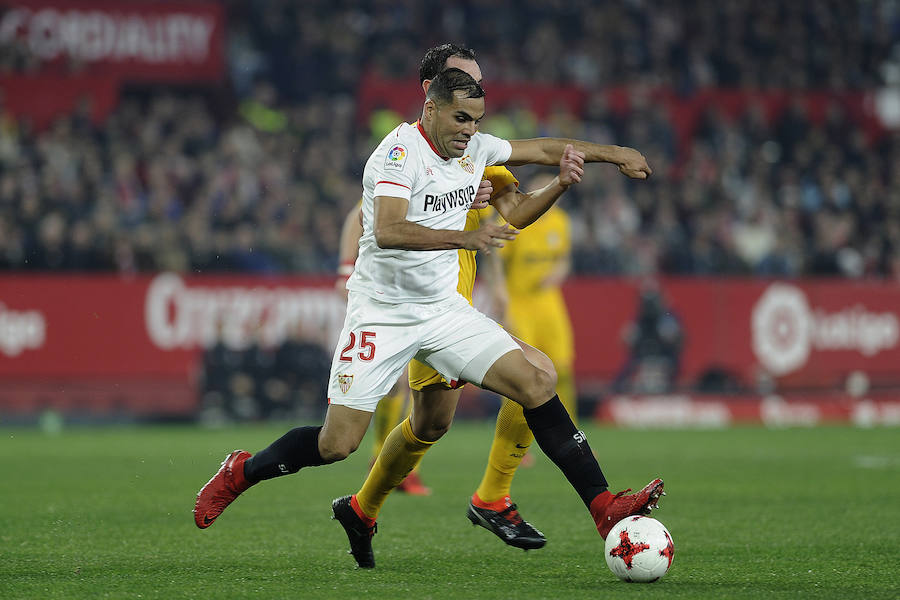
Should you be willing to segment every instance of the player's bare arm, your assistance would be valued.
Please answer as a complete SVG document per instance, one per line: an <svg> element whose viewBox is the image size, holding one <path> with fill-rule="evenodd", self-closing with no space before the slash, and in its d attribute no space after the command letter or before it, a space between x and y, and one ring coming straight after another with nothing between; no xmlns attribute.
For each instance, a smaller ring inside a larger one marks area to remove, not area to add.
<svg viewBox="0 0 900 600"><path fill-rule="evenodd" d="M646 179L652 172L644 156L633 148L611 145L602 145L584 141L559 138L535 138L524 140L511 140L512 152L505 164L510 165L536 164L555 165L560 161L567 145L571 144L576 151L583 153L585 162L603 162L616 164L621 172L630 178Z"/></svg>
<svg viewBox="0 0 900 600"><path fill-rule="evenodd" d="M335 283L336 291L346 299L347 295L346 284L347 280L352 273L359 249L359 240L363 232L363 227L361 217L361 209L357 206L350 210L345 217L342 227L339 242L339 258L338 277Z"/></svg>
<svg viewBox="0 0 900 600"><path fill-rule="evenodd" d="M492 203L497 211L513 226L521 229L531 224L547 211L570 186L580 182L584 174L584 154L576 150L572 145L567 144L559 161L560 171L558 176L546 186L540 189L525 193L520 192L516 186L511 184L494 197Z"/></svg>
<svg viewBox="0 0 900 600"><path fill-rule="evenodd" d="M492 309L491 313L501 322L505 322L509 300L502 258L499 253L489 252L484 254L478 268L478 274L481 280L486 286Z"/></svg>
<svg viewBox="0 0 900 600"><path fill-rule="evenodd" d="M503 242L514 239L519 232L507 225L486 224L474 231L464 231L433 229L406 220L408 200L399 197L377 196L374 200L374 235L379 248L427 251L432 250L464 249L469 250L484 251L503 246Z"/></svg>

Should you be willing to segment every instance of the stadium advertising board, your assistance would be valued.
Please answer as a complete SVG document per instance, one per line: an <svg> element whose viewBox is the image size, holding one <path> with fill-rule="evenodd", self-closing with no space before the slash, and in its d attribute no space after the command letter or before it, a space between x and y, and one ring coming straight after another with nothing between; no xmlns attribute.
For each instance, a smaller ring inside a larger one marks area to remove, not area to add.
<svg viewBox="0 0 900 600"><path fill-rule="evenodd" d="M662 296L672 315L679 321L683 333L678 382L691 386L712 370L728 373L743 387L754 388L762 378L772 377L784 388L843 388L848 377L856 371L864 372L873 384L900 384L900 287L891 283L833 281L772 282L756 280L674 279L661 283ZM580 376L611 380L629 357L623 339L624 328L636 318L640 291L638 283L618 280L581 280L571 281L564 290L576 332L576 371Z"/></svg>
<svg viewBox="0 0 900 600"><path fill-rule="evenodd" d="M221 4L214 2L174 2L168 1L124 2L96 0L1 0L0 5L0 46L15 49L31 62L41 65L37 72L68 72L74 64L79 75L100 75L130 80L177 81L219 81L223 74L224 15Z"/></svg>
<svg viewBox="0 0 900 600"><path fill-rule="evenodd" d="M45 396L83 388L100 398L104 382L134 389L171 382L179 388L178 410L189 413L196 399L189 390L199 368L202 350L218 339L235 349L255 342L274 346L297 332L322 344L331 354L343 321L344 304L334 292L332 278L225 276L188 276L161 274L135 277L95 276L12 275L0 278L0 375L5 393L0 393L0 412L9 409L11 390L17 390L16 405L27 409L27 391L37 385ZM891 284L846 282L672 279L663 281L659 287L668 312L679 324L684 338L679 350L678 389L694 389L708 371L728 372L745 392L753 393L767 377L779 393L829 393L846 388L847 380L860 371L876 386L900 386L900 287ZM635 320L642 291L638 281L586 278L569 281L564 289L576 336L576 376L583 391L607 385L616 378L629 358L624 336ZM679 407L707 418L724 418L720 408L666 401L669 410ZM779 414L767 391L757 398L757 417ZM634 405L643 415L658 413L658 405ZM620 406L618 421L630 419ZM67 382L48 391L48 382Z"/></svg>
<svg viewBox="0 0 900 600"><path fill-rule="evenodd" d="M266 345L278 345L301 324L315 326L310 334L329 346L335 342L343 320L344 307L333 292L331 279L227 277L182 277L171 273L135 278L61 276L0 277L0 377L141 377L145 376L186 377L195 369L198 352L221 336L228 347L242 348L257 340Z"/></svg>

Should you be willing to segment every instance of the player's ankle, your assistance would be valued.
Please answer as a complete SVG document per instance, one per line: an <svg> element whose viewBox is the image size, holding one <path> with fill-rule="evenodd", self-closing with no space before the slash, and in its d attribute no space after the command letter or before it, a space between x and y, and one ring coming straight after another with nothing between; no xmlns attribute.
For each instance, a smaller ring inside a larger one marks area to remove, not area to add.
<svg viewBox="0 0 900 600"><path fill-rule="evenodd" d="M471 501L474 506L485 509L492 510L499 512L510 506L511 500L509 495L502 496L495 500L489 501L483 500L476 491L472 497Z"/></svg>
<svg viewBox="0 0 900 600"><path fill-rule="evenodd" d="M241 493L256 483L255 481L252 482L246 478L244 467L246 462L252 456L245 456L243 459L236 461L231 470L233 475L234 485L236 489L235 492Z"/></svg>
<svg viewBox="0 0 900 600"><path fill-rule="evenodd" d="M356 494L351 495L350 505L351 507L360 519L362 520L366 527L371 527L375 525L376 519L367 515L366 514L359 505Z"/></svg>
<svg viewBox="0 0 900 600"><path fill-rule="evenodd" d="M589 510L595 522L604 516L606 509L613 498L613 495L607 490L606 490L595 497L590 503Z"/></svg>

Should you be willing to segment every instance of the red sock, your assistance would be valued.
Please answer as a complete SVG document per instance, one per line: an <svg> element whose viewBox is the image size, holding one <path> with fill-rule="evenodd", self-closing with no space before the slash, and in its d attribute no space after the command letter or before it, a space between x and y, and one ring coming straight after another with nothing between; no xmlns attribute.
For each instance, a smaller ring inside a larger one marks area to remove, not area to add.
<svg viewBox="0 0 900 600"><path fill-rule="evenodd" d="M472 497L472 503L477 507L495 511L496 512L500 512L511 506L511 500L509 496L506 496L496 501L488 503L481 499L476 492Z"/></svg>
<svg viewBox="0 0 900 600"><path fill-rule="evenodd" d="M236 460L231 469L234 478L234 482L237 492L241 493L253 485L246 478L244 472L244 467L246 460L251 456L247 456L242 459Z"/></svg>
<svg viewBox="0 0 900 600"><path fill-rule="evenodd" d="M352 494L350 502L350 506L367 527L371 527L375 525L376 519L370 517L365 514L362 510L358 503L357 499L356 494Z"/></svg>

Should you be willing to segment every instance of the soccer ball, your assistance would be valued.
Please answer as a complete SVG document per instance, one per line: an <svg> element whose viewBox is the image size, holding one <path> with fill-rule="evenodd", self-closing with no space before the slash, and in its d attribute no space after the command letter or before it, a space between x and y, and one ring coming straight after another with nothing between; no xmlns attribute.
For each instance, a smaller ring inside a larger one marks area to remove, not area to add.
<svg viewBox="0 0 900 600"><path fill-rule="evenodd" d="M674 545L671 535L662 523L650 517L638 516L630 516L618 522L607 536L605 546L605 556L608 567L617 577L628 582L653 582L661 578L670 568L674 555Z"/></svg>

